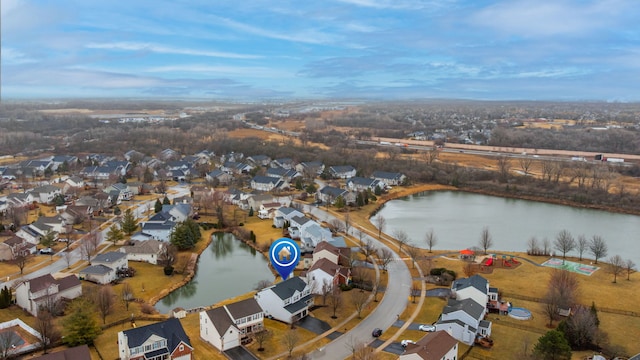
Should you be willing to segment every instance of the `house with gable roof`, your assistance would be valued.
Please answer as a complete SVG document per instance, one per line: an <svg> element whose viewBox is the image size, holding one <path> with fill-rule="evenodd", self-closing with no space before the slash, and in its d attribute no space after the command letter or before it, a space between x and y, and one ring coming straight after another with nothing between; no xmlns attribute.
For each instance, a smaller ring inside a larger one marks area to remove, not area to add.
<svg viewBox="0 0 640 360"><path fill-rule="evenodd" d="M307 162L302 162L296 165L296 169L298 173L302 174L307 177L314 177L322 174L325 168L324 164L320 161L311 161Z"/></svg>
<svg viewBox="0 0 640 360"><path fill-rule="evenodd" d="M460 300L467 298L472 298L478 303L486 306L489 301L489 281L483 277L477 274L467 278L461 278L454 281L451 286L452 292L456 295L456 299ZM492 300L497 300L497 291L491 294L491 298L496 297Z"/></svg>
<svg viewBox="0 0 640 360"><path fill-rule="evenodd" d="M92 360L90 351L88 345L82 345L74 347L67 348L63 350L42 355L34 357L30 357L31 360Z"/></svg>
<svg viewBox="0 0 640 360"><path fill-rule="evenodd" d="M283 281L263 289L257 292L254 297L264 312L265 316L290 324L308 315L310 306L313 306L313 296L311 293L311 289L307 282L300 277L296 276Z"/></svg>
<svg viewBox="0 0 640 360"><path fill-rule="evenodd" d="M211 182L215 180L217 180L219 184L223 185L227 185L228 184L233 180L233 176L228 173L223 171L220 169L215 169L205 175L205 177L206 181Z"/></svg>
<svg viewBox="0 0 640 360"><path fill-rule="evenodd" d="M316 247L320 242L327 241L331 240L333 236L330 230L321 226L317 222L313 221L310 225L305 227L300 231L300 235L301 247L310 250Z"/></svg>
<svg viewBox="0 0 640 360"><path fill-rule="evenodd" d="M325 284L330 285L334 288L341 285L347 285L351 280L351 274L350 269L337 265L327 258L323 258L313 263L313 264L307 272L306 275L309 283L312 284L312 293L319 295L323 294L323 288Z"/></svg>
<svg viewBox="0 0 640 360"><path fill-rule="evenodd" d="M98 254L91 262L91 265L80 271L78 276L82 279L100 284L108 284L117 279L118 277L118 272L128 268L128 263L127 254L119 251L113 251L102 254Z"/></svg>
<svg viewBox="0 0 640 360"><path fill-rule="evenodd" d="M342 166L333 166L329 167L329 171L330 175L334 178L342 179L346 179L351 178L356 176L356 170L353 166L349 165L344 165Z"/></svg>
<svg viewBox="0 0 640 360"><path fill-rule="evenodd" d="M290 207L281 207L276 210L274 214L273 223L276 228L281 228L285 225L285 221L290 223L292 217L297 216L302 217L305 215L297 209Z"/></svg>
<svg viewBox="0 0 640 360"><path fill-rule="evenodd" d="M360 191L367 190L374 191L377 186L381 189L385 188L385 184L376 179L373 179L361 177L354 177L347 180L346 184L348 189L352 191Z"/></svg>
<svg viewBox="0 0 640 360"><path fill-rule="evenodd" d="M37 316L38 312L42 307L47 308L60 301L65 300L72 300L82 295L82 290L81 283L75 275L69 275L63 278L55 279L50 273L45 275L24 281L15 286L15 290L16 304L20 307L34 316Z"/></svg>
<svg viewBox="0 0 640 360"><path fill-rule="evenodd" d="M331 204L334 204L337 198L341 196L344 200L346 205L347 204L355 202L355 195L347 190L331 186L326 186L317 191L317 196L320 201Z"/></svg>
<svg viewBox="0 0 640 360"><path fill-rule="evenodd" d="M406 177L404 174L395 172L375 171L371 174L371 178L375 179L386 184L386 185L390 185L394 186L401 185L406 181Z"/></svg>
<svg viewBox="0 0 640 360"><path fill-rule="evenodd" d="M265 175L266 176L272 177L285 180L290 182L293 179L297 177L301 176L296 170L292 169L286 169L278 167L276 168L270 168L266 170Z"/></svg>
<svg viewBox="0 0 640 360"><path fill-rule="evenodd" d="M56 196L62 194L62 189L58 187L51 185L45 185L34 188L30 191L35 201L45 204L51 204Z"/></svg>
<svg viewBox="0 0 640 360"><path fill-rule="evenodd" d="M269 156L262 154L259 155L255 155L247 157L246 159L250 162L257 166L268 166L272 160Z"/></svg>
<svg viewBox="0 0 640 360"><path fill-rule="evenodd" d="M469 345L473 344L477 335L484 336L491 336L491 322L484 319L486 312L486 307L479 304L471 298L461 300L449 299L448 304L444 307L439 320L435 323L436 331L444 330L448 332L459 341Z"/></svg>
<svg viewBox="0 0 640 360"><path fill-rule="evenodd" d="M427 334L414 343L407 344L404 353L399 356L399 360L458 360L458 341L445 331L435 331Z"/></svg>
<svg viewBox="0 0 640 360"><path fill-rule="evenodd" d="M134 261L145 262L156 265L163 249L166 244L162 241L150 239L150 240L139 241L135 240L131 241L132 245L123 246L118 251L125 253L127 257L127 261Z"/></svg>
<svg viewBox="0 0 640 360"><path fill-rule="evenodd" d="M254 297L205 311L200 312L199 316L200 320L200 337L221 351L225 351L239 346L249 341L249 337L252 333L261 331L265 328L263 324L264 312Z"/></svg>
<svg viewBox="0 0 640 360"><path fill-rule="evenodd" d="M169 318L167 320L118 332L118 348L120 360L140 360L147 359L178 360L191 360L194 348L191 344L190 340L181 324L179 319L175 318Z"/></svg>
<svg viewBox="0 0 640 360"><path fill-rule="evenodd" d="M250 187L255 190L268 192L277 189L283 188L288 186L288 183L282 179L273 177L260 175L256 175L251 179Z"/></svg>

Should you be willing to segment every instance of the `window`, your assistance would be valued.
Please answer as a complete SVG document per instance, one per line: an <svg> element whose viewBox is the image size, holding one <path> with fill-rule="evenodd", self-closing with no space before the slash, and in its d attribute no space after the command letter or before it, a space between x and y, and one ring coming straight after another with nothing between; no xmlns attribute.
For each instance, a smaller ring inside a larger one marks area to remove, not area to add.
<svg viewBox="0 0 640 360"><path fill-rule="evenodd" d="M179 347L179 351L181 352L184 351L184 345L181 344Z"/></svg>

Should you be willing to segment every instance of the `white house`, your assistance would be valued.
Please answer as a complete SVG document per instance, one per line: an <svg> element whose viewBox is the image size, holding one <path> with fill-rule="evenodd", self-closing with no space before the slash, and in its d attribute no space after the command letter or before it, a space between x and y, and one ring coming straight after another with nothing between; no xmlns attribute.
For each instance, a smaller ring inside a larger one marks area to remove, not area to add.
<svg viewBox="0 0 640 360"><path fill-rule="evenodd" d="M249 340L250 334L264 330L263 322L264 314L262 309L258 303L254 298L249 298L238 302L226 305L206 311L200 312L200 334L201 338L221 351L225 351L243 344Z"/></svg>
<svg viewBox="0 0 640 360"><path fill-rule="evenodd" d="M84 269L79 272L79 277L84 280L91 281L100 284L107 284L117 279L119 270L127 269L128 265L127 254L117 251L109 252L97 255L91 262L92 265Z"/></svg>
<svg viewBox="0 0 640 360"><path fill-rule="evenodd" d="M280 207L275 211L273 219L273 223L276 228L281 228L285 225L285 221L290 223L291 218L295 216L304 217L303 213L294 208L288 207Z"/></svg>
<svg viewBox="0 0 640 360"><path fill-rule="evenodd" d="M369 190L374 191L377 186L382 190L385 186L383 182L382 184L379 180L361 177L354 177L347 180L346 184L348 189L352 191L358 191Z"/></svg>
<svg viewBox="0 0 640 360"><path fill-rule="evenodd" d="M324 241L328 241L332 239L332 234L330 230L321 226L314 221L313 223L308 226L303 227L303 228L300 232L300 236L301 246L306 248L311 249L315 248L320 242Z"/></svg>
<svg viewBox="0 0 640 360"><path fill-rule="evenodd" d="M401 360L458 360L458 341L445 331L437 331L435 332L429 333L413 344L411 343L407 345L403 354L398 358Z"/></svg>
<svg viewBox="0 0 640 360"><path fill-rule="evenodd" d="M252 189L260 191L264 191L266 192L285 187L286 182L282 179L268 176L256 175L251 181L250 185Z"/></svg>
<svg viewBox="0 0 640 360"><path fill-rule="evenodd" d="M458 300L450 299L448 303L443 310L439 320L435 325L437 330L443 330L448 332L459 341L472 346L477 335L486 336L491 336L491 322L484 320L486 312L486 307L479 304L474 299L468 298L469 299Z"/></svg>
<svg viewBox="0 0 640 360"><path fill-rule="evenodd" d="M133 244L128 246L124 246L119 249L119 251L125 253L128 261L134 261L145 262L156 265L158 263L158 259L165 245L162 241L156 240L146 240L144 241L133 241Z"/></svg>
<svg viewBox="0 0 640 360"><path fill-rule="evenodd" d="M488 295L489 291L489 281L477 274L470 277L458 279L453 282L451 288L452 292L456 295L456 299L460 300L468 298L472 299L477 303L486 307L489 299Z"/></svg>
<svg viewBox="0 0 640 360"><path fill-rule="evenodd" d="M349 165L344 165L346 166L333 166L329 167L329 172L334 178L345 179L351 178L356 176L356 170L353 166Z"/></svg>
<svg viewBox="0 0 640 360"><path fill-rule="evenodd" d="M178 360L191 360L194 349L178 318L170 318L164 321L122 331L118 332L118 348L120 360L138 360L147 359Z"/></svg>
<svg viewBox="0 0 640 360"><path fill-rule="evenodd" d="M82 295L82 290L81 283L75 275L70 275L56 280L50 273L42 276L28 280L18 284L15 288L16 304L20 307L36 317L40 308L51 308L62 299L74 299Z"/></svg>
<svg viewBox="0 0 640 360"><path fill-rule="evenodd" d="M278 320L290 324L308 315L309 307L313 305L313 297L310 286L300 277L293 277L279 283L263 289L256 293L254 297L264 312L264 315Z"/></svg>
<svg viewBox="0 0 640 360"><path fill-rule="evenodd" d="M328 241L323 241L318 244L315 248L313 252L312 262L315 263L322 259L327 259L335 264L339 263L340 250L338 247L331 245Z"/></svg>
<svg viewBox="0 0 640 360"><path fill-rule="evenodd" d="M34 199L39 202L45 204L49 204L53 202L54 198L58 195L62 194L62 189L52 185L44 185L35 188L30 191L33 195Z"/></svg>
<svg viewBox="0 0 640 360"><path fill-rule="evenodd" d="M405 175L401 173L392 172L378 171L374 171L371 178L378 180L388 185L394 185L392 186L400 185L404 183L406 179Z"/></svg>

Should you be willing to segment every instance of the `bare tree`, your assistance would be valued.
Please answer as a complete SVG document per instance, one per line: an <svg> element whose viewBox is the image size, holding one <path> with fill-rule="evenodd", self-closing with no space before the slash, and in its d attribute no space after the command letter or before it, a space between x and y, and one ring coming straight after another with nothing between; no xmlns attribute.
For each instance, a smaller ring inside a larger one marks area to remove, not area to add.
<svg viewBox="0 0 640 360"><path fill-rule="evenodd" d="M124 281L121 291L121 298L125 305L127 312L129 309L129 303L134 299L134 295L132 286L128 283Z"/></svg>
<svg viewBox="0 0 640 360"><path fill-rule="evenodd" d="M527 241L527 249L528 247L527 253L531 255L538 255L540 251L540 250L537 238L534 236Z"/></svg>
<svg viewBox="0 0 640 360"><path fill-rule="evenodd" d="M576 303L579 291L579 282L575 273L563 270L557 269L552 271L548 287L548 293L552 292L557 295L558 306L565 309L571 307Z"/></svg>
<svg viewBox="0 0 640 360"><path fill-rule="evenodd" d="M66 249L63 253L63 255L62 256L67 266L67 269L69 269L72 261L73 260L71 251L68 249Z"/></svg>
<svg viewBox="0 0 640 360"><path fill-rule="evenodd" d="M488 227L484 227L481 233L480 241L479 243L480 247L484 250L484 254L487 254L487 250L491 247L493 246L493 240Z"/></svg>
<svg viewBox="0 0 640 360"><path fill-rule="evenodd" d="M333 312L333 314L330 318L336 319L337 317L336 313L342 304L342 293L341 289L337 286L334 286L330 294L329 295L329 303Z"/></svg>
<svg viewBox="0 0 640 360"><path fill-rule="evenodd" d="M428 150L424 153L424 157L428 165L429 164L430 165L437 160L437 159L439 155L439 151L436 147L432 147L432 148Z"/></svg>
<svg viewBox="0 0 640 360"><path fill-rule="evenodd" d="M257 342L258 346L258 351L260 352L264 351L264 347L263 346L264 342L268 341L269 340L273 337L273 332L272 332L267 329L262 329L264 330L253 332L252 335L253 339Z"/></svg>
<svg viewBox="0 0 640 360"><path fill-rule="evenodd" d="M351 226L352 228L352 225L350 217L349 206L345 207L346 211L344 215L344 224L345 234L347 234L348 236Z"/></svg>
<svg viewBox="0 0 640 360"><path fill-rule="evenodd" d="M498 170L500 174L500 181L503 182L507 182L509 178L509 172L511 168L511 164L510 159L506 156L500 156L497 158L497 162Z"/></svg>
<svg viewBox="0 0 640 360"><path fill-rule="evenodd" d="M96 305L100 313L103 320L103 324L106 324L106 318L111 312L113 308L114 304L114 293L112 287L109 285L102 285L96 295Z"/></svg>
<svg viewBox="0 0 640 360"><path fill-rule="evenodd" d="M617 283L617 276L621 274L625 271L625 262L620 255L614 255L608 259L608 263L607 269L608 273L612 274L614 277L613 283Z"/></svg>
<svg viewBox="0 0 640 360"><path fill-rule="evenodd" d="M418 256L420 255L420 249L414 246L408 245L405 251L409 256L412 262L412 268L414 268L415 269Z"/></svg>
<svg viewBox="0 0 640 360"><path fill-rule="evenodd" d="M601 236L597 235L593 235L590 241L589 245L589 249L591 253L595 259L595 264L598 264L598 259L603 258L607 255L608 251L608 247L605 241Z"/></svg>
<svg viewBox="0 0 640 360"><path fill-rule="evenodd" d="M430 253L432 252L432 248L436 245L437 245L438 240L436 235L433 229L429 229L425 235L425 236L424 240L428 248Z"/></svg>
<svg viewBox="0 0 640 360"><path fill-rule="evenodd" d="M5 331L0 333L0 355L2 359L7 359L11 356L11 352L22 339L17 334L15 331Z"/></svg>
<svg viewBox="0 0 640 360"><path fill-rule="evenodd" d="M329 228L334 232L340 232L344 230L344 224L340 219L336 218L334 218L327 224L329 224Z"/></svg>
<svg viewBox="0 0 640 360"><path fill-rule="evenodd" d="M22 275L25 268L31 255L27 252L21 252L17 254L13 257L12 263L15 265L20 269L20 274Z"/></svg>
<svg viewBox="0 0 640 360"><path fill-rule="evenodd" d="M636 265L631 259L627 259L625 263L625 269L627 273L627 278L628 282L630 280L630 276L631 274L636 272Z"/></svg>
<svg viewBox="0 0 640 360"><path fill-rule="evenodd" d="M357 291L353 290L350 295L350 299L356 310L358 318L360 319L361 317L361 313L364 308L365 305L368 298L368 297L367 293L366 293L361 290Z"/></svg>
<svg viewBox="0 0 640 360"><path fill-rule="evenodd" d="M581 305L577 305L573 310L571 315L566 322L566 327L563 331L571 344L577 348L585 348L594 343L598 332L598 325L594 313L587 308Z"/></svg>
<svg viewBox="0 0 640 360"><path fill-rule="evenodd" d="M543 311L547 317L549 321L549 327L553 327L553 320L557 319L558 314L559 304L559 299L560 295L558 293L555 289L549 289L544 298L543 299Z"/></svg>
<svg viewBox="0 0 640 360"><path fill-rule="evenodd" d="M258 281L254 287L254 290L260 291L261 290L272 285L272 281L264 279L259 281ZM312 290L313 292L313 287L310 287Z"/></svg>
<svg viewBox="0 0 640 360"><path fill-rule="evenodd" d="M388 270L387 269L388 264L393 260L393 253L387 248L383 248L379 250L378 255L380 261L384 271Z"/></svg>
<svg viewBox="0 0 640 360"><path fill-rule="evenodd" d="M370 239L366 239L366 240L360 242L361 245L360 248L362 252L366 259L368 259L371 255L375 254L376 250L375 245L374 246Z"/></svg>
<svg viewBox="0 0 640 360"><path fill-rule="evenodd" d="M410 240L408 235L405 230L397 229L393 231L393 235L396 240L398 244L399 249L398 253L402 254L402 248L403 246L408 244Z"/></svg>
<svg viewBox="0 0 640 360"><path fill-rule="evenodd" d="M292 355L292 353L300 339L298 334L295 330L291 329L284 334L283 340L288 351L288 355L290 359Z"/></svg>
<svg viewBox="0 0 640 360"><path fill-rule="evenodd" d="M375 218L374 220L376 225L378 229L378 238L381 239L381 234L384 230L386 225L386 221L385 217L380 214L378 214Z"/></svg>
<svg viewBox="0 0 640 360"><path fill-rule="evenodd" d="M49 347L60 339L60 333L56 327L53 320L53 316L50 312L45 309L38 312L36 319L35 328L40 334L40 338L42 342L42 348L44 353L46 354Z"/></svg>
<svg viewBox="0 0 640 360"><path fill-rule="evenodd" d="M466 262L464 266L463 267L463 273L464 273L466 277L470 277L476 274L477 270L476 269L471 262Z"/></svg>
<svg viewBox="0 0 640 360"><path fill-rule="evenodd" d="M548 255L550 251L551 247L551 243L548 237L544 237L542 241L542 245L543 255Z"/></svg>
<svg viewBox="0 0 640 360"><path fill-rule="evenodd" d="M164 267L172 266L175 262L178 251L176 246L172 244L167 242L162 244L161 247L160 252L158 256L158 264Z"/></svg>
<svg viewBox="0 0 640 360"><path fill-rule="evenodd" d="M80 248L82 256L86 261L90 263L90 259L96 249L96 247L94 247L94 243L89 237L85 237L87 238L81 240L80 244Z"/></svg>
<svg viewBox="0 0 640 360"><path fill-rule="evenodd" d="M422 295L422 290L420 286L415 282L414 282L410 290L410 294L412 298L412 303L415 303L416 298Z"/></svg>
<svg viewBox="0 0 640 360"><path fill-rule="evenodd" d="M518 162L519 162L520 167L522 170L525 176L526 176L529 174L529 170L533 162L533 159L529 157L525 156L521 157L520 157Z"/></svg>
<svg viewBox="0 0 640 360"><path fill-rule="evenodd" d="M563 265L566 258L566 253L567 253L575 249L576 245L575 240L569 231L562 229L558 234L554 243L554 248L559 251L563 253Z"/></svg>
<svg viewBox="0 0 640 360"><path fill-rule="evenodd" d="M381 282L380 277L376 276L373 283L372 294L372 295L374 298L373 302L378 302L377 298L378 292L379 294Z"/></svg>
<svg viewBox="0 0 640 360"><path fill-rule="evenodd" d="M333 284L325 278L321 286L321 293L323 301L323 305L326 305L326 301L328 296L330 295L333 290Z"/></svg>
<svg viewBox="0 0 640 360"><path fill-rule="evenodd" d="M586 237L582 234L580 234L577 239L577 242L576 247L578 251L579 255L579 260L582 261L584 252L587 250L589 243Z"/></svg>

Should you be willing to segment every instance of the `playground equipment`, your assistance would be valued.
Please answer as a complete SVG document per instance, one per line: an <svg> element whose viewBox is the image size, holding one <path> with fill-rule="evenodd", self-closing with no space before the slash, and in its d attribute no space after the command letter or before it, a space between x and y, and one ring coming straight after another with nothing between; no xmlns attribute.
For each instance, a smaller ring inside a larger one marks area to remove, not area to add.
<svg viewBox="0 0 640 360"><path fill-rule="evenodd" d="M488 258L488 260L487 260L485 265L488 266L492 266L493 262L493 258Z"/></svg>

